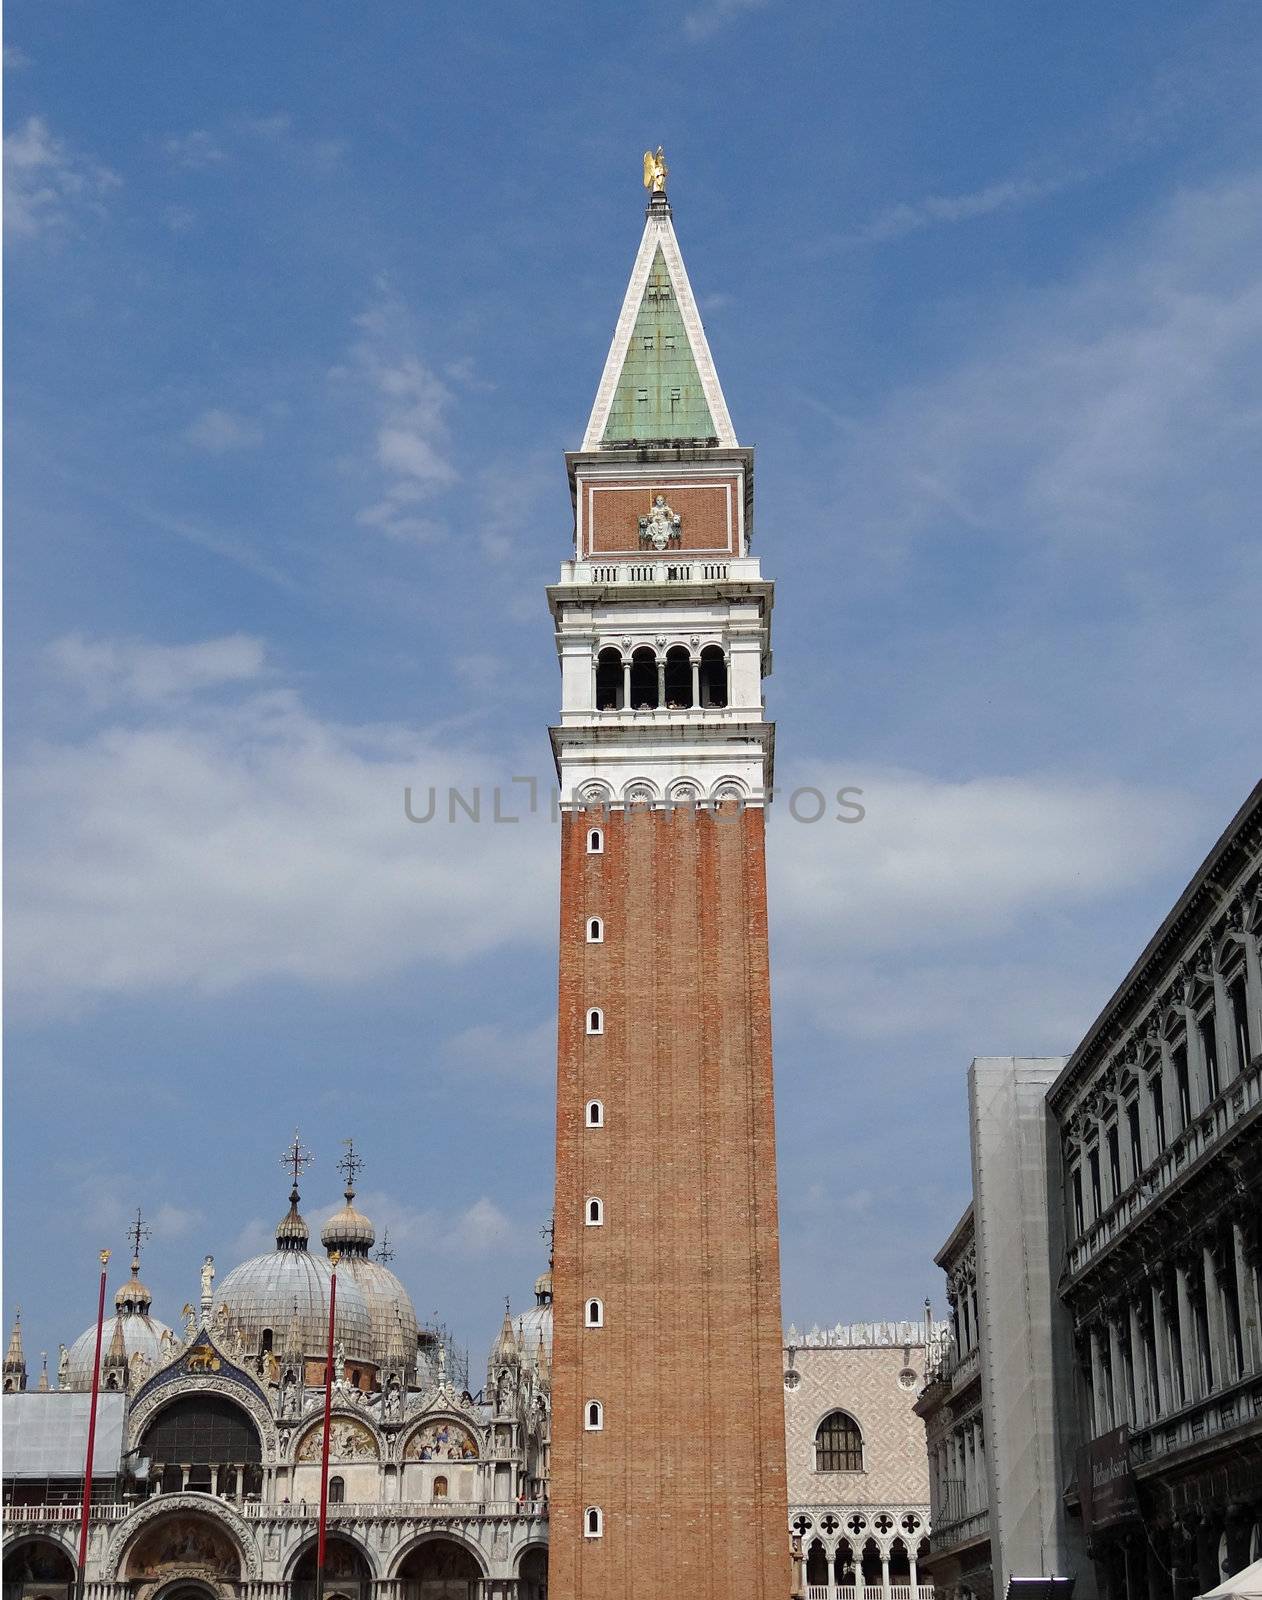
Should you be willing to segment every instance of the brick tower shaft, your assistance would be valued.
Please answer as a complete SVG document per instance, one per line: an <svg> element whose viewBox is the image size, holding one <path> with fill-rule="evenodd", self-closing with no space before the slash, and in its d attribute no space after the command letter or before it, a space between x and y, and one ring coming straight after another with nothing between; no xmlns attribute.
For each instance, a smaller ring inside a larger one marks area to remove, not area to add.
<svg viewBox="0 0 1262 1600"><path fill-rule="evenodd" d="M762 681L769 669L772 590L752 555L752 452L737 444L662 193L655 195L582 450L568 457L575 510L575 552L549 593L562 672L562 716L552 735L561 792L562 838L549 1591L554 1600L787 1600L789 1580L763 805L770 788L774 730L763 714Z"/></svg>

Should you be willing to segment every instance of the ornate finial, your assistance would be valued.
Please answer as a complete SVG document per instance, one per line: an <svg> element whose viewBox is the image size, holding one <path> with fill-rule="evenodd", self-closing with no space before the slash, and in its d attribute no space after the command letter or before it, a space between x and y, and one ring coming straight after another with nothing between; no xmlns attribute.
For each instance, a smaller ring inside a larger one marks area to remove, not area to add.
<svg viewBox="0 0 1262 1600"><path fill-rule="evenodd" d="M148 1225L144 1224L141 1211L138 1206L134 1221L128 1231L128 1235L133 1247L133 1271L138 1272L139 1268L139 1258L143 1242L152 1237L152 1230Z"/></svg>
<svg viewBox="0 0 1262 1600"><path fill-rule="evenodd" d="M335 1272L341 1258L341 1252L336 1249L329 1252L328 1259L332 1268Z"/></svg>
<svg viewBox="0 0 1262 1600"><path fill-rule="evenodd" d="M111 1256L111 1250L104 1249L99 1252L99 1259L103 1268L107 1267Z"/></svg>
<svg viewBox="0 0 1262 1600"><path fill-rule="evenodd" d="M293 1141L286 1149L280 1160L280 1165L292 1169L292 1187L296 1191L301 1174L315 1159L314 1155L301 1145L298 1131L296 1128Z"/></svg>
<svg viewBox="0 0 1262 1600"><path fill-rule="evenodd" d="M357 1175L364 1165L363 1159L355 1154L352 1137L341 1141L346 1148L346 1153L337 1164L338 1170L342 1172L346 1179L346 1197L349 1202L354 1196Z"/></svg>
<svg viewBox="0 0 1262 1600"><path fill-rule="evenodd" d="M645 151L643 159L643 186L653 194L664 194L668 169L662 148L660 144L655 153L651 151Z"/></svg>
<svg viewBox="0 0 1262 1600"><path fill-rule="evenodd" d="M383 1264L387 1264L395 1258L395 1253L389 1243L388 1226L383 1231L381 1242L375 1253L375 1258Z"/></svg>

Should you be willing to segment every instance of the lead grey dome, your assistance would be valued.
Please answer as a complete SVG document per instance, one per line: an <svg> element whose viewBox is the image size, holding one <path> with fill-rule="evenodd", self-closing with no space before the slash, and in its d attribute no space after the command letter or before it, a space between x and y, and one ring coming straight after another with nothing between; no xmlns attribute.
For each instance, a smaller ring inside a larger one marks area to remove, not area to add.
<svg viewBox="0 0 1262 1600"><path fill-rule="evenodd" d="M267 1346L278 1352L285 1348L295 1327L303 1356L323 1360L327 1349L329 1304L332 1269L328 1261L307 1251L308 1230L297 1209L298 1192L292 1192L290 1211L278 1226L276 1250L247 1260L229 1272L217 1287L212 1304L212 1328L223 1317L229 1331L239 1329L246 1352L253 1357ZM365 1299L352 1277L339 1273L334 1336L342 1341L348 1359L376 1364L371 1316Z"/></svg>

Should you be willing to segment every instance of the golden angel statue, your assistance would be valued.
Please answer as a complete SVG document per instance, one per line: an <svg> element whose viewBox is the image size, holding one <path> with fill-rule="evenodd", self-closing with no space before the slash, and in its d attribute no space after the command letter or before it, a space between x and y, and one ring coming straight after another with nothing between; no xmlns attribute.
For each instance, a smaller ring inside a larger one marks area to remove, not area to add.
<svg viewBox="0 0 1262 1600"><path fill-rule="evenodd" d="M668 171L663 150L660 144L656 152L646 151L643 158L643 186L653 193L664 193Z"/></svg>

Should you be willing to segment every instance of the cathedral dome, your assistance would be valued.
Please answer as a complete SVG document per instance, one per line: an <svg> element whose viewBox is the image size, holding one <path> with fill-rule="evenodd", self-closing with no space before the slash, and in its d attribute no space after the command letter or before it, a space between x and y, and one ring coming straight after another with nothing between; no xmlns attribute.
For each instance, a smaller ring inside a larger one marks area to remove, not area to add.
<svg viewBox="0 0 1262 1600"><path fill-rule="evenodd" d="M366 1301L371 1319L375 1358L379 1365L401 1365L411 1371L416 1361L418 1323L413 1303L403 1283L383 1263L368 1256L376 1237L373 1222L354 1206L354 1179L361 1163L351 1147L342 1165L348 1177L344 1207L329 1217L321 1231L321 1240L328 1252L339 1251L339 1285L348 1274ZM383 1254L390 1255L383 1240Z"/></svg>
<svg viewBox="0 0 1262 1600"><path fill-rule="evenodd" d="M230 1271L216 1289L212 1307L212 1327L224 1323L229 1331L239 1330L245 1350L253 1356L266 1347L280 1352L293 1333L300 1340L302 1356L322 1359L327 1348L331 1266L327 1260L307 1252L309 1231L297 1208L297 1189L291 1193L290 1209L277 1228L275 1250L250 1259ZM353 1278L339 1276L334 1336L342 1341L348 1359L376 1363L369 1307Z"/></svg>
<svg viewBox="0 0 1262 1600"><path fill-rule="evenodd" d="M547 1367L551 1361L553 1331L552 1276L550 1270L540 1276L535 1283L536 1304L518 1319L518 1342L523 1360L535 1366L542 1364Z"/></svg>
<svg viewBox="0 0 1262 1600"><path fill-rule="evenodd" d="M164 1352L162 1340L172 1332L166 1325L150 1315L151 1293L138 1277L139 1261L133 1258L130 1278L115 1294L116 1315L104 1320L102 1331L102 1367L106 1366L118 1332L129 1362L138 1356L142 1357L150 1373L166 1361L170 1347ZM92 1387L92 1367L97 1328L94 1323L74 1341L68 1352L67 1383L71 1389L88 1390Z"/></svg>

